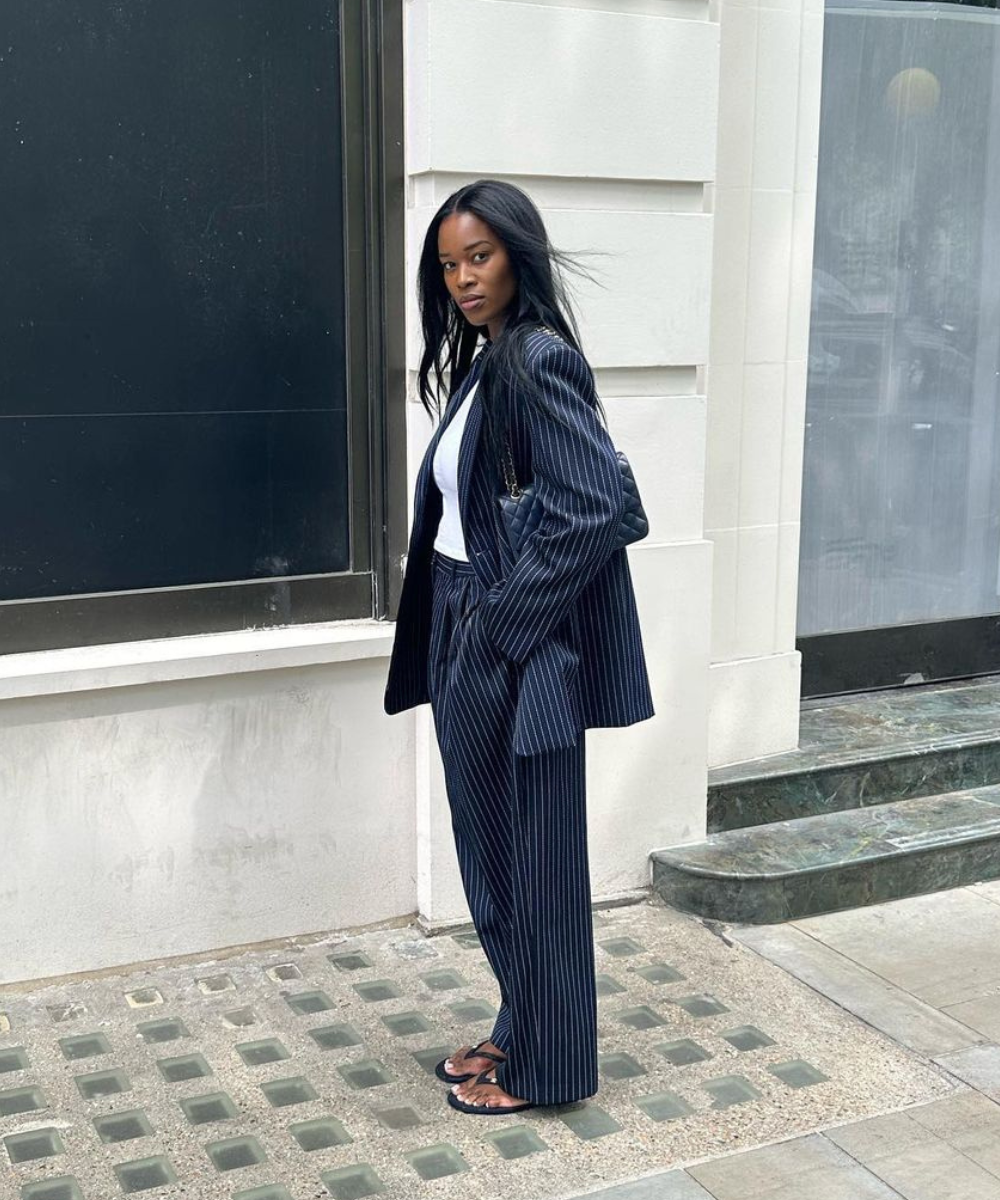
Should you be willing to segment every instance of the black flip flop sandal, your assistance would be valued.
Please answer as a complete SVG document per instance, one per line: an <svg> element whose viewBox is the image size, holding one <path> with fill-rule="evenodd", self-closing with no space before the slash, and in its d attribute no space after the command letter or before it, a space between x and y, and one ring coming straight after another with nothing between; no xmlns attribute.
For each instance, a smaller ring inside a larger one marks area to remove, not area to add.
<svg viewBox="0 0 1000 1200"><path fill-rule="evenodd" d="M442 1059L435 1067L435 1075L444 1082L451 1083L463 1082L473 1078L477 1072L469 1072L462 1074L455 1074L445 1071L445 1064L449 1059ZM498 1064L503 1063L506 1059L491 1052L480 1049L486 1042L481 1042L463 1055L464 1058L477 1057L485 1057Z"/></svg>
<svg viewBox="0 0 1000 1200"><path fill-rule="evenodd" d="M517 1113L537 1106L532 1102L523 1102L519 1104L508 1106L491 1106L483 1104L471 1104L458 1099L454 1093L449 1092L446 1097L450 1106L463 1113L476 1115L500 1116ZM478 1075L476 1081L481 1084L488 1084L500 1088L499 1082L488 1078L489 1068Z"/></svg>

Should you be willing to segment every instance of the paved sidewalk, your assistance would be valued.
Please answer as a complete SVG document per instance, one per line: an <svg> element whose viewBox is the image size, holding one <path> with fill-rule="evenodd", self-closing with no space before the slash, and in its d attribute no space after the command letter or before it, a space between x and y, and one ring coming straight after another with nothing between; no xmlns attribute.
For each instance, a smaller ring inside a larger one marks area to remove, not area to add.
<svg viewBox="0 0 1000 1200"><path fill-rule="evenodd" d="M804 1168L820 1183L831 1170L849 1180L854 1152L815 1132L918 1106L967 1102L970 1094L945 1068L856 1018L736 938L660 906L645 903L599 913L596 934L600 988L601 1091L588 1103L500 1118L468 1117L449 1109L432 1064L461 1044L488 1036L497 988L474 934L425 938L414 928L392 929L228 957L60 982L34 990L0 989L0 1199L8 1200L108 1200L128 1194L250 1200L470 1197L551 1200L626 1184L609 1197L748 1200L747 1175L727 1153L768 1143L785 1143L757 1153L761 1180L789 1168L800 1186ZM811 1189L787 1193L798 1200L893 1195L891 1191L824 1192ZM658 1180L627 1181L700 1161Z"/></svg>
<svg viewBox="0 0 1000 1200"><path fill-rule="evenodd" d="M855 1122L836 1123L820 1132L587 1194L591 1200L1000 1200L1000 949L1000 884L994 882L768 927L741 926L726 933L794 975L859 1019L948 1074L959 1089L943 1099Z"/></svg>

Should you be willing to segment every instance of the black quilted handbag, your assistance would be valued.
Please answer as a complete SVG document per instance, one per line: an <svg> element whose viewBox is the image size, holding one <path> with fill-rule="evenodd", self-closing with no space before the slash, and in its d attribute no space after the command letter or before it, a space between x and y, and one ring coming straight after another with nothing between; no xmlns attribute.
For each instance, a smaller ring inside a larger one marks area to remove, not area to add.
<svg viewBox="0 0 1000 1200"><path fill-rule="evenodd" d="M544 514L544 509L537 496L533 483L521 487L517 484L511 450L508 442L503 465L506 490L498 497L507 538L515 554L519 553L522 543L539 524ZM630 464L622 451L615 451L624 486L625 505L614 546L615 550L643 538L648 534L648 520L644 511Z"/></svg>

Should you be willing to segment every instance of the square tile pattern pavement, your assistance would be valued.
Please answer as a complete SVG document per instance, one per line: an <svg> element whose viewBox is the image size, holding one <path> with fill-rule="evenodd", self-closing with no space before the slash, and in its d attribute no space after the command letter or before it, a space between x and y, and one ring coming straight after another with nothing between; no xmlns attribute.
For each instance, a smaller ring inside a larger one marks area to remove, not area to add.
<svg viewBox="0 0 1000 1200"><path fill-rule="evenodd" d="M672 1167L948 1096L955 1083L746 948L718 936L699 921L656 905L640 904L596 913L601 1089L588 1102L501 1118L468 1117L451 1111L432 1066L456 1047L487 1037L498 998L495 980L472 933L426 938L415 928L387 930L200 962L57 983L38 990L0 989L0 1196L5 1200L108 1200L129 1195L227 1200L278 1200L447 1197L567 1197Z"/></svg>

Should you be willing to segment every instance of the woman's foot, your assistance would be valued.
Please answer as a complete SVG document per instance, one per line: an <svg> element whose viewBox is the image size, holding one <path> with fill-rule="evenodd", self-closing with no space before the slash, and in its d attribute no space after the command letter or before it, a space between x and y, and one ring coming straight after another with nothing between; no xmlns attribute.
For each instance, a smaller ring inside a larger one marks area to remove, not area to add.
<svg viewBox="0 0 1000 1200"><path fill-rule="evenodd" d="M451 1090L458 1100L464 1103L495 1108L504 1108L525 1105L528 1101L507 1093L497 1082L493 1071L483 1075L488 1082L481 1082L476 1078L452 1086Z"/></svg>
<svg viewBox="0 0 1000 1200"><path fill-rule="evenodd" d="M473 1053L466 1057L466 1052L476 1049L485 1050L492 1054L505 1058L504 1052L497 1047L491 1042L487 1041L478 1044L474 1047L470 1045L463 1046L444 1062L444 1068L447 1073L456 1075L469 1074L474 1078L480 1073L497 1065L495 1059Z"/></svg>

